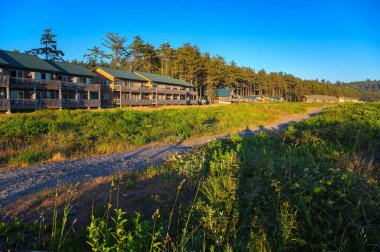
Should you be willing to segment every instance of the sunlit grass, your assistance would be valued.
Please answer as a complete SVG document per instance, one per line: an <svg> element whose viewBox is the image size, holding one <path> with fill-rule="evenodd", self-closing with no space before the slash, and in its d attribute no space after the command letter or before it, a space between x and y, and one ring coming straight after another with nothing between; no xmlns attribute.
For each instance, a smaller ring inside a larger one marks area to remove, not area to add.
<svg viewBox="0 0 380 252"><path fill-rule="evenodd" d="M0 149L2 155L0 159L0 166L13 166L26 165L38 162L60 160L112 153L152 143L176 144L187 139L207 135L231 133L250 127L250 128L274 121L285 115L306 112L309 107L322 105L294 103L270 103L266 104L235 104L226 106L200 107L192 107L181 109L168 109L152 111L118 110L93 112L87 111L39 111L35 113L23 115L14 115L0 119Z"/></svg>

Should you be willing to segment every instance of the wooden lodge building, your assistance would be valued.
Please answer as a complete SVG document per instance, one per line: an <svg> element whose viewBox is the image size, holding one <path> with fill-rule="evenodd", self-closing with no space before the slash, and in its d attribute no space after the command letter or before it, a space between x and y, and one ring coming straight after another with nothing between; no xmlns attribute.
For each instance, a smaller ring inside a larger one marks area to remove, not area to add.
<svg viewBox="0 0 380 252"><path fill-rule="evenodd" d="M113 69L99 66L92 71L97 75L96 80L98 83L102 83L102 103L104 107L125 106L141 106L146 105L150 106L165 105L197 105L197 93L193 85L185 81L161 75L138 71Z"/></svg>
<svg viewBox="0 0 380 252"><path fill-rule="evenodd" d="M214 91L216 92L216 99L218 102L219 103L224 104L228 104L233 102L237 102L237 97L236 97L233 89L231 88L218 88Z"/></svg>
<svg viewBox="0 0 380 252"><path fill-rule="evenodd" d="M57 109L69 108L73 109L84 108L95 108L121 106L186 105L194 105L198 103L197 93L193 85L185 81L161 75L137 71L120 70L103 67L97 67L91 71L80 65L68 63L48 61L29 54L0 50L0 111L6 111L33 110L50 108Z"/></svg>
<svg viewBox="0 0 380 252"><path fill-rule="evenodd" d="M302 101L308 103L331 103L354 102L359 102L359 100L358 98L350 97L344 97L340 96L338 97L334 96L322 95L304 95L301 100Z"/></svg>
<svg viewBox="0 0 380 252"><path fill-rule="evenodd" d="M25 110L32 110L48 108L101 108L101 102L100 97L101 88L100 84L94 84L93 79L96 75L82 66L74 64L42 60L38 57L22 53L0 50L0 111Z"/></svg>

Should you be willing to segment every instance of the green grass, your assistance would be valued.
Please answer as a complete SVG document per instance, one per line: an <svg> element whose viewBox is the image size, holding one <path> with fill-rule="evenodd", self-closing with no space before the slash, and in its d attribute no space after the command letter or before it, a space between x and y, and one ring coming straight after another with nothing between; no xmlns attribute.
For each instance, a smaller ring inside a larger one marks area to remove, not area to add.
<svg viewBox="0 0 380 252"><path fill-rule="evenodd" d="M40 111L27 115L14 115L0 119L0 166L9 166L26 165L50 159L75 158L87 156L117 152L130 148L156 142L165 143L177 143L188 138L210 134L218 134L232 132L248 127L257 126L276 119L281 114L304 113L311 105L296 103L285 103L275 104L244 104L207 108L191 108L178 110L174 109L149 112L122 110L93 112L85 111Z"/></svg>
<svg viewBox="0 0 380 252"><path fill-rule="evenodd" d="M117 204L112 201L102 211L91 214L87 231L72 233L62 247L62 251L88 250L98 251L283 251L377 251L380 246L380 104L367 104L363 105L346 105L330 108L320 115L290 127L285 132L274 134L263 132L246 139L236 136L220 141L212 141L194 153L175 156L165 164L142 171L140 175L134 173L119 183L111 183L110 198L117 199ZM176 181L178 186L177 193L172 196L172 209L163 208L143 212L144 218L137 214L126 214L127 206L123 206L119 185L126 187L127 192L143 179L163 175ZM15 232L23 234L24 226L12 223L0 225L0 238L12 237L14 246L27 246L25 241L14 239ZM189 200L180 196L190 192L192 196ZM131 179L135 180L135 184L125 185Z"/></svg>

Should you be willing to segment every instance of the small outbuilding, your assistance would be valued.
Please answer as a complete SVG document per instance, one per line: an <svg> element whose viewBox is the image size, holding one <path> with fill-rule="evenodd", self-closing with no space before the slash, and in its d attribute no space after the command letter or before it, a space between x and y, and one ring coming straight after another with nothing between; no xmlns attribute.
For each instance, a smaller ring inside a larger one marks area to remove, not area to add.
<svg viewBox="0 0 380 252"><path fill-rule="evenodd" d="M308 103L336 103L338 102L338 98L334 96L322 95L305 95L302 97L302 101Z"/></svg>
<svg viewBox="0 0 380 252"><path fill-rule="evenodd" d="M232 88L217 88L216 91L216 96L218 103L227 104L234 102L236 99L235 94Z"/></svg>

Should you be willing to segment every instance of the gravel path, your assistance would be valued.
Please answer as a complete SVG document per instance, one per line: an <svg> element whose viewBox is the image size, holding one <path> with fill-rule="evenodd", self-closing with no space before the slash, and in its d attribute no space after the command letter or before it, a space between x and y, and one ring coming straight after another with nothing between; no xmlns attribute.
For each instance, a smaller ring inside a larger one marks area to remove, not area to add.
<svg viewBox="0 0 380 252"><path fill-rule="evenodd" d="M74 183L80 181L88 181L95 178L109 175L126 170L143 168L152 164L159 164L166 158L171 156L175 153L181 153L195 147L200 146L213 139L218 138L228 137L228 135L221 135L223 136L204 137L185 142L178 145L172 145L148 147L139 148L131 152L126 152L93 158L75 160L44 164L26 168L18 168L10 170L0 171L0 208L5 205L23 196L37 192L43 189L52 188L56 186L58 181L63 184ZM261 126L255 129L247 129L239 133L242 135L251 134L258 130L279 131L284 130L289 124L301 121L321 112L321 108L309 110L309 114L288 116L284 118L280 121L271 125Z"/></svg>

